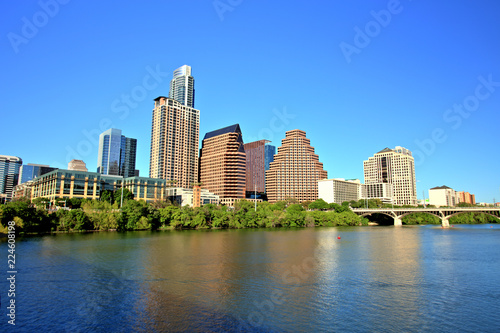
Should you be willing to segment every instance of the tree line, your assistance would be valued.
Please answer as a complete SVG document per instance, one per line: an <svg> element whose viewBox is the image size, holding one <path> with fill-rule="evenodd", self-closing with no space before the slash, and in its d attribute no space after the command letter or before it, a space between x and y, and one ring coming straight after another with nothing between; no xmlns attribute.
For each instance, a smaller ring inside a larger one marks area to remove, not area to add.
<svg viewBox="0 0 500 333"><path fill-rule="evenodd" d="M293 199L274 203L258 202L255 210L253 202L245 200L238 201L233 208L209 204L194 208L187 206L182 207L166 202L147 203L141 200L133 200L133 195L125 190L123 194L123 206L120 207L122 195L120 191L102 194L101 200L65 199L56 202L57 207L49 206L47 199L39 198L30 202L26 197L0 206L0 224L4 229L9 221L15 221L17 231L28 233L64 232L75 231L95 231L116 230L120 231L141 230L186 229L254 228L334 226L344 226L367 225L369 220L352 212L351 207L365 205L371 208L382 207L383 204L375 199L345 202L341 205L335 203L329 204L321 199L311 202L300 203ZM485 214L472 213L466 213L450 218L450 223L496 223L500 220ZM414 213L403 218L403 224L440 224L439 218L425 213Z"/></svg>

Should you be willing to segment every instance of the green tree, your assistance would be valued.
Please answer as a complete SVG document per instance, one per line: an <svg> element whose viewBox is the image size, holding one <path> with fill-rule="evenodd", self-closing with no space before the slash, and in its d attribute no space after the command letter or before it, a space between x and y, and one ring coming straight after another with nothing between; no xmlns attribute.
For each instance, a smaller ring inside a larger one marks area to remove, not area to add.
<svg viewBox="0 0 500 333"><path fill-rule="evenodd" d="M100 200L103 201L109 202L111 204L115 203L114 202L114 198L113 191L109 190L104 190L100 192Z"/></svg>
<svg viewBox="0 0 500 333"><path fill-rule="evenodd" d="M350 211L348 204L350 203L346 202L347 204L347 206L336 204L338 203L330 203L328 206L329 209L333 210L338 213L344 212L346 211Z"/></svg>
<svg viewBox="0 0 500 333"><path fill-rule="evenodd" d="M138 227L142 227L144 225L139 223L142 216L147 217L148 213L147 209L147 205L144 201L140 200L139 201L133 200L127 200L122 207L122 213L121 220L119 224L119 228L123 230L134 230Z"/></svg>
<svg viewBox="0 0 500 333"><path fill-rule="evenodd" d="M309 205L309 209L316 210L325 210L329 208L329 204L321 198L316 200Z"/></svg>

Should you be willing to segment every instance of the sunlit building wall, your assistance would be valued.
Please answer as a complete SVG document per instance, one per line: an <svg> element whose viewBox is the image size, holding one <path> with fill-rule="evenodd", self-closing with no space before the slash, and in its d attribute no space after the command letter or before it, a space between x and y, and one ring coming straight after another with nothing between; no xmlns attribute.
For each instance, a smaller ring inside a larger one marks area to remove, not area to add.
<svg viewBox="0 0 500 333"><path fill-rule="evenodd" d="M161 96L156 98L152 118L150 160L149 178L155 178L164 179L178 186L186 188L191 187L193 183L197 182L198 175L199 133L200 111L184 105L173 99Z"/></svg>
<svg viewBox="0 0 500 333"><path fill-rule="evenodd" d="M398 146L394 149L385 148L374 155L364 162L364 172L365 184L384 183L392 184L393 188L393 202L397 205L417 205L416 185L414 159L410 151L402 147Z"/></svg>
<svg viewBox="0 0 500 333"><path fill-rule="evenodd" d="M313 201L318 199L318 180L327 179L327 171L323 169L323 164L319 161L319 157L314 152L314 148L310 145L310 141L306 136L306 132L297 129L286 132L286 136L282 141L282 145L278 148L278 152L274 156L274 161L270 163L270 168L266 172L266 191L269 202L274 202L290 198L298 200L299 202L308 201Z"/></svg>
<svg viewBox="0 0 500 333"><path fill-rule="evenodd" d="M200 155L200 181L203 187L216 194L220 197L221 203L225 204L234 200L231 199L239 199L245 197L246 183L246 157L241 130L238 124L230 126L213 131L206 134L202 142L202 147Z"/></svg>

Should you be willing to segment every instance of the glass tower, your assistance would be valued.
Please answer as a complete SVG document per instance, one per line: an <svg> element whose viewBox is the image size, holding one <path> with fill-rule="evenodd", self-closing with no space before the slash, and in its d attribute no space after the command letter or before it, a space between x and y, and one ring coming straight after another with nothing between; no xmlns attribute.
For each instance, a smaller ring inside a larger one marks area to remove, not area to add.
<svg viewBox="0 0 500 333"><path fill-rule="evenodd" d="M118 129L109 129L101 134L99 138L99 142L98 163L97 172L106 175L119 175L125 177L133 177L135 172L136 150L137 144L137 140L132 138L128 138L122 135L122 131Z"/></svg>
<svg viewBox="0 0 500 333"><path fill-rule="evenodd" d="M194 96L195 92L194 87L194 79L191 75L191 66L183 65L174 71L173 75L173 79L171 80L170 87L169 97L181 103L182 105L187 106L194 108Z"/></svg>
<svg viewBox="0 0 500 333"><path fill-rule="evenodd" d="M20 184L30 181L40 176L57 169L49 166L48 165L44 165L28 163L27 165L22 165L20 170L19 183Z"/></svg>
<svg viewBox="0 0 500 333"><path fill-rule="evenodd" d="M12 197L12 193L14 186L18 184L19 178L20 169L22 165L22 159L18 157L4 155L0 155L0 201L8 200Z"/></svg>

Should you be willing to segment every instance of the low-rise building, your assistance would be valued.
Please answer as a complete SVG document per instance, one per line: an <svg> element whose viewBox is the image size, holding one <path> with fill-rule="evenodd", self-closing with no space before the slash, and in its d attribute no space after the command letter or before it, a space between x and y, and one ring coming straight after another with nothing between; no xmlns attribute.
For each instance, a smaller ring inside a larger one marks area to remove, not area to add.
<svg viewBox="0 0 500 333"><path fill-rule="evenodd" d="M18 200L24 197L30 199L31 197L31 190L33 181L30 181L32 180L16 185L13 190L12 195L12 200Z"/></svg>
<svg viewBox="0 0 500 333"><path fill-rule="evenodd" d="M361 194L360 199L378 199L385 203L392 204L395 199L394 194L394 190L393 184L389 183L373 183L369 184L361 184Z"/></svg>
<svg viewBox="0 0 500 333"><path fill-rule="evenodd" d="M318 191L319 197L329 203L334 203L341 204L344 202L357 201L361 199L379 199L385 203L393 203L393 188L391 183L383 183L361 184L360 179L347 180L340 178L333 179L319 180L318 183Z"/></svg>
<svg viewBox="0 0 500 333"><path fill-rule="evenodd" d="M120 176L106 175L95 172L89 172L59 169L36 178L31 182L31 192L29 198L32 200L36 198L43 197L48 199L53 203L59 199L64 198L99 199L102 192L106 190L115 191L123 187L129 190L134 196L134 200L143 200L147 202L162 201L170 200L172 203L193 206L193 189L179 188L181 187L173 188L163 179L140 177L130 177L124 178ZM200 189L200 204L212 203L219 204L219 197L205 189ZM19 188L20 196L23 189Z"/></svg>
<svg viewBox="0 0 500 333"><path fill-rule="evenodd" d="M330 179L318 180L318 198L322 199L328 203L333 203L342 204L342 202L355 200L354 201L359 200L360 196L360 192L361 184L359 180L347 180L340 178L335 179Z"/></svg>
<svg viewBox="0 0 500 333"><path fill-rule="evenodd" d="M171 187L166 189L166 197L171 203L176 204L182 206L199 207L205 204L219 204L220 200L219 196L211 192L207 189L200 188L199 193L199 204L195 204L198 194L196 193L197 189L176 187L174 188Z"/></svg>
<svg viewBox="0 0 500 333"><path fill-rule="evenodd" d="M437 187L431 188L429 191L429 203L437 207L445 206L454 207L460 202L458 193L450 187L444 185Z"/></svg>

